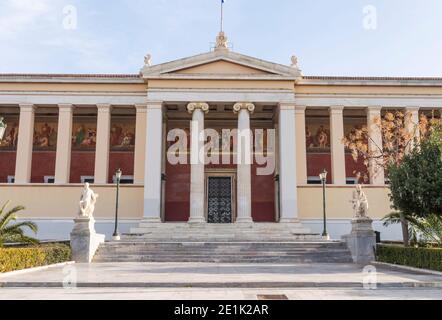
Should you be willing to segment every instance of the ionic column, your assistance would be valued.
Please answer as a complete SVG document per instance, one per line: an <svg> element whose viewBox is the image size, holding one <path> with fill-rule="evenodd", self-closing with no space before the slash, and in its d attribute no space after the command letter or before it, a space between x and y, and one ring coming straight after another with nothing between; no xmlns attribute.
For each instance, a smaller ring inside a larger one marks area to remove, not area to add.
<svg viewBox="0 0 442 320"><path fill-rule="evenodd" d="M110 137L111 111L111 105L107 104L100 104L96 106L98 110L97 117L97 132L96 141L95 160L95 164L94 183L99 184L107 184L108 180L109 161Z"/></svg>
<svg viewBox="0 0 442 320"><path fill-rule="evenodd" d="M410 134L411 138L412 139L407 147L407 152L408 152L413 149L413 148L417 141L419 141L420 137L419 120L419 113L420 107L406 107L405 110L406 115L405 120L405 128L408 134Z"/></svg>
<svg viewBox="0 0 442 320"><path fill-rule="evenodd" d="M382 154L383 146L382 132L380 127L381 121L381 113L382 107L375 106L373 107L367 107L367 122L368 134L370 138L368 142L368 148L370 153L374 156L379 156ZM377 160L372 157L369 161L369 169L370 183L374 185L378 185L380 186L385 185L385 181L384 168L378 161L383 162L382 160Z"/></svg>
<svg viewBox="0 0 442 320"><path fill-rule="evenodd" d="M146 144L146 126L147 116L146 118L147 111L147 107L146 103L141 105L135 105L136 109L135 147L134 158L134 184L144 184L145 166Z"/></svg>
<svg viewBox="0 0 442 320"><path fill-rule="evenodd" d="M333 106L329 108L330 116L330 121L331 143L331 151L332 173L333 183L337 185L345 185L346 183L345 151L345 147L342 141L344 135L343 106Z"/></svg>
<svg viewBox="0 0 442 320"><path fill-rule="evenodd" d="M34 121L35 119L35 106L31 104L19 104L20 112L19 127L16 162L15 177L15 183L20 184L30 183L31 179L32 156L33 148Z"/></svg>
<svg viewBox="0 0 442 320"><path fill-rule="evenodd" d="M303 185L307 184L307 163L306 140L306 131L305 116L306 106L295 106L296 126L296 130L297 164L297 183Z"/></svg>
<svg viewBox="0 0 442 320"><path fill-rule="evenodd" d="M238 131L237 142L238 146L237 151L237 216L236 223L252 223L251 200L251 165L253 160L252 156L253 152L252 145L252 137L250 127L250 113L254 113L255 107L253 103L238 103L233 106L234 112L238 114Z"/></svg>
<svg viewBox="0 0 442 320"><path fill-rule="evenodd" d="M163 116L163 107L162 102L156 101L152 101L147 103L146 122L147 129L146 132L146 145L145 164L144 193L144 219L148 222L161 222L161 193L162 157L162 149L163 143L162 138Z"/></svg>
<svg viewBox="0 0 442 320"><path fill-rule="evenodd" d="M280 223L289 223L296 222L298 218L297 191L297 149L296 126L297 122L296 119L295 104L291 102L279 103L279 150L280 200ZM305 138L302 144L305 145Z"/></svg>
<svg viewBox="0 0 442 320"><path fill-rule="evenodd" d="M200 152L204 147L203 131L204 129L204 113L209 112L209 105L206 103L190 103L187 107L188 111L192 114L191 131L191 154L190 158L191 164L191 175L190 198L190 214L189 223L204 223L205 221L204 201L205 197L204 187L205 183L205 167L204 160L200 156Z"/></svg>

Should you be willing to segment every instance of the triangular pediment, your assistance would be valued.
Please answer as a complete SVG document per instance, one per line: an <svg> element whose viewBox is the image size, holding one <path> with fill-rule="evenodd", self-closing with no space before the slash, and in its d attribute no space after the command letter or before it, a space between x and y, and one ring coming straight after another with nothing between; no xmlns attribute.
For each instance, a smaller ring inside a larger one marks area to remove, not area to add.
<svg viewBox="0 0 442 320"><path fill-rule="evenodd" d="M208 74L214 74L247 75L253 75L274 74L267 71L261 70L247 66L242 65L228 61L222 60L212 62L184 69L175 71L175 73L182 74L201 74L199 75Z"/></svg>
<svg viewBox="0 0 442 320"><path fill-rule="evenodd" d="M295 80L301 76L300 70L296 67L291 67L262 60L237 53L226 50L219 50L170 62L152 66L146 65L142 68L141 73L144 79L244 79L272 79Z"/></svg>

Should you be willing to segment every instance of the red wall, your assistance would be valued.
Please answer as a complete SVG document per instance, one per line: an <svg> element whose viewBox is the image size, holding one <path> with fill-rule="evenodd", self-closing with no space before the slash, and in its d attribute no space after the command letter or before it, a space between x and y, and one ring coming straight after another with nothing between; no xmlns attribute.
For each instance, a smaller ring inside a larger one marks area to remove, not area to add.
<svg viewBox="0 0 442 320"><path fill-rule="evenodd" d="M349 177L356 177L356 174L352 172L356 171L356 173L361 173L362 178L359 183L369 183L369 179L368 181L363 181L363 176L366 175L369 177L367 168L364 164L364 160L362 158L358 158L357 162L356 163L351 155L352 154L346 154L346 176Z"/></svg>
<svg viewBox="0 0 442 320"><path fill-rule="evenodd" d="M44 183L44 176L54 176L55 172L56 152L54 151L36 151L38 152L33 152L32 157L31 181L31 183Z"/></svg>
<svg viewBox="0 0 442 320"><path fill-rule="evenodd" d="M251 185L252 193L252 217L255 222L275 222L275 186L274 175L266 175L260 176L256 175L257 168L261 166L254 164L252 167L252 187Z"/></svg>
<svg viewBox="0 0 442 320"><path fill-rule="evenodd" d="M310 176L319 176L320 173L323 172L324 168L326 169L329 174L327 176L327 183L332 183L332 179L331 158L331 154L329 153L308 153L307 156L307 175Z"/></svg>
<svg viewBox="0 0 442 320"><path fill-rule="evenodd" d="M16 151L3 151L1 152L0 153L0 183L6 183L7 181L7 177L9 176L13 176L15 175L16 155Z"/></svg>
<svg viewBox="0 0 442 320"><path fill-rule="evenodd" d="M119 167L122 171L122 175L128 175L130 176L134 174L134 152L110 152L109 159L109 173L108 182L113 184L113 176Z"/></svg>
<svg viewBox="0 0 442 320"><path fill-rule="evenodd" d="M167 178L165 192L165 221L172 221L181 222L188 221L190 214L190 164L184 165L185 164L172 165L167 162L166 169L166 174Z"/></svg>
<svg viewBox="0 0 442 320"><path fill-rule="evenodd" d="M94 176L95 164L95 151L90 152L88 151L72 151L71 157L71 161L70 182L73 183L81 183L81 176Z"/></svg>

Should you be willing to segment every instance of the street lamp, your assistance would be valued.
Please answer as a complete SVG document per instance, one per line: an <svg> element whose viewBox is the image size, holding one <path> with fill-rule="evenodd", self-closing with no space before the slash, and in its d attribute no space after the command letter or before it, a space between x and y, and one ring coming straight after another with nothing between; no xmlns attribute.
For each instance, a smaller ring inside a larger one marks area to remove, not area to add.
<svg viewBox="0 0 442 320"><path fill-rule="evenodd" d="M2 117L0 117L0 144L3 139L4 135L6 131L7 126L5 122L3 120L5 119Z"/></svg>
<svg viewBox="0 0 442 320"><path fill-rule="evenodd" d="M122 173L121 169L118 169L115 174L116 176L117 187L116 196L116 201L115 220L115 227L112 239L115 241L119 241L121 239L120 235L118 231L118 218L119 198L119 190Z"/></svg>
<svg viewBox="0 0 442 320"><path fill-rule="evenodd" d="M328 240L330 239L329 235L327 232L327 226L326 207L326 186L327 176L328 172L324 169L322 173L320 173L319 177L322 183L323 189L323 231L322 235L323 239Z"/></svg>

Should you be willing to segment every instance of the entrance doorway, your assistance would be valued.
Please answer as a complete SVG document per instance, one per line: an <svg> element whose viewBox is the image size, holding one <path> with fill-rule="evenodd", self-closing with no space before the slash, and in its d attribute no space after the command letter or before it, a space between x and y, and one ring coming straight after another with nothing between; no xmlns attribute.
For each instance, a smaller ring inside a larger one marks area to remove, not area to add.
<svg viewBox="0 0 442 320"><path fill-rule="evenodd" d="M209 175L207 178L207 219L208 223L226 224L234 222L234 207L233 196L234 176L222 175Z"/></svg>

